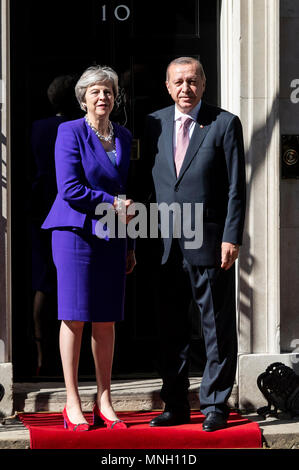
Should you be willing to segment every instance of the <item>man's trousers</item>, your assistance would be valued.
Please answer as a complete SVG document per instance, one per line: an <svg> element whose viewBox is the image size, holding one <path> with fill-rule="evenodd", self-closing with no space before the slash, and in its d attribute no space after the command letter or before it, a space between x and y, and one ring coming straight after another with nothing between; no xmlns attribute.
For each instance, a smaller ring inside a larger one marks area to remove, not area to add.
<svg viewBox="0 0 299 470"><path fill-rule="evenodd" d="M231 393L235 378L237 358L236 314L235 303L235 265L226 271L219 267L192 266L184 259L177 240L173 240L171 252L167 263L160 268L159 285L160 310L159 317L159 331L160 347L159 356L160 372L163 382L161 397L165 404L165 410L178 411L189 411L190 407L188 402L190 345L191 335L191 323L188 312L192 296L198 307L198 314L200 315L206 353L206 363L200 387L200 408L205 415L210 411L217 411L226 415L228 412L227 401Z"/></svg>

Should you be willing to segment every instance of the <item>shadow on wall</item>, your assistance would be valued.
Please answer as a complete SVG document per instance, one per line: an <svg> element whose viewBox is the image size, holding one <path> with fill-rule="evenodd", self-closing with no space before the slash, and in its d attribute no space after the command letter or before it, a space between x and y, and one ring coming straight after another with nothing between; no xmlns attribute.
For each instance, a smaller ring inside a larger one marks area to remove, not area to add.
<svg viewBox="0 0 299 470"><path fill-rule="evenodd" d="M279 98L278 93L273 100L271 110L268 115L265 124L256 129L253 134L247 152L246 150L245 159L249 172L247 186L247 209L250 207L252 196L253 184L257 174L262 168L266 161L267 156L272 138L274 129L279 119ZM243 242L240 254L239 270L240 274L239 281L239 288L241 295L239 306L239 310L247 319L245 327L243 321L241 326L239 321L239 337L248 335L247 327L250 328L250 342L247 353L253 351L253 341L254 333L251 322L252 318L252 314L254 307L254 295L252 287L248 284L247 280L253 270L255 264L264 262L254 257L249 234L246 228L248 225L248 210L247 210ZM264 152L261 151L261 146L264 142Z"/></svg>

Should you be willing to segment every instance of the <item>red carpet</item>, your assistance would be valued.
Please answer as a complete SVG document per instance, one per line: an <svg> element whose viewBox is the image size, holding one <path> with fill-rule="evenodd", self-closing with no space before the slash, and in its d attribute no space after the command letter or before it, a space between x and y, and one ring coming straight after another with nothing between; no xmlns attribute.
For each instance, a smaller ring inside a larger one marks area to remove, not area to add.
<svg viewBox="0 0 299 470"><path fill-rule="evenodd" d="M162 428L153 428L148 426L149 421L159 413L155 412L119 412L118 416L127 422L128 429L108 430L103 427L93 427L87 432L73 432L64 429L62 413L22 413L18 415L23 423L30 431L30 449L211 449L215 448L222 449L262 448L262 438L260 429L257 423L249 421L236 413L229 414L228 428L213 432L202 431L202 423L205 417L199 412L193 411L191 417L191 424ZM86 419L91 423L91 413L85 413Z"/></svg>

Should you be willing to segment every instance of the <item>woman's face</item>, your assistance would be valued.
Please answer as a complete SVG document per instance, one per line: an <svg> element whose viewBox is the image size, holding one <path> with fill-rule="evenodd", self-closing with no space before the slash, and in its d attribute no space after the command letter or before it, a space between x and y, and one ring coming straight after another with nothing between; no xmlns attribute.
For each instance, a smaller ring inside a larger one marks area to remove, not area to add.
<svg viewBox="0 0 299 470"><path fill-rule="evenodd" d="M115 99L113 90L112 86L110 82L103 82L93 85L89 86L86 91L85 98L85 102L87 107L87 111L89 115L95 118L104 118L109 116L113 108Z"/></svg>

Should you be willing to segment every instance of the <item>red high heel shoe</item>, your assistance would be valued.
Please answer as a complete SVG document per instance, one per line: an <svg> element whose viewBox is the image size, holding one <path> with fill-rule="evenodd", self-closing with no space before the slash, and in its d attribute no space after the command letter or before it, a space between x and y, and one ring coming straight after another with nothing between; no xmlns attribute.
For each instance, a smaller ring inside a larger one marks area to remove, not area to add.
<svg viewBox="0 0 299 470"><path fill-rule="evenodd" d="M85 423L74 424L70 422L70 421L67 415L66 408L67 407L65 407L62 413L64 418L64 427L65 429L69 429L71 431L88 431L89 429L89 424Z"/></svg>
<svg viewBox="0 0 299 470"><path fill-rule="evenodd" d="M113 420L108 420L101 412L98 407L97 403L95 403L93 409L93 424L96 425L104 425L104 423L107 427L107 429L126 429L127 425L123 421L119 419Z"/></svg>

